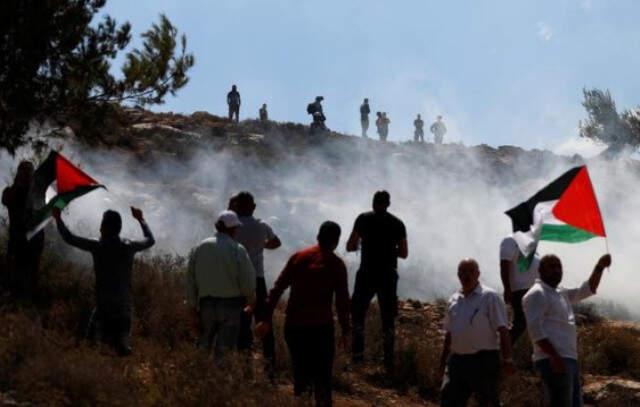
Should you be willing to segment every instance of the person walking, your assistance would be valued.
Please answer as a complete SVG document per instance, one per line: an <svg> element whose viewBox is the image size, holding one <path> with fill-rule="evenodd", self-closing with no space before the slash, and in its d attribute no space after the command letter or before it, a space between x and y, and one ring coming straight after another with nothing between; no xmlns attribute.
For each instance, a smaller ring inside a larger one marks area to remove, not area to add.
<svg viewBox="0 0 640 407"><path fill-rule="evenodd" d="M256 301L251 313L243 313L238 343L238 350L251 350L253 342L251 325L254 315L256 321L265 320L267 291L264 267L264 250L275 250L281 246L281 241L266 222L253 216L256 206L253 195L249 192L244 191L237 194L233 199L235 209L241 223L236 233L235 238L247 251L256 274ZM273 331L269 331L262 339L262 350L266 363L265 367L270 378L273 379L275 371L275 342Z"/></svg>
<svg viewBox="0 0 640 407"><path fill-rule="evenodd" d="M368 98L365 98L361 106L360 107L360 118L362 130L362 136L363 138L367 138L367 131L369 127L369 118L370 110Z"/></svg>
<svg viewBox="0 0 640 407"><path fill-rule="evenodd" d="M447 131L446 125L444 123L440 114L437 118L436 122L435 122L431 125L430 130L434 135L434 143L437 144L442 144L443 142L443 138Z"/></svg>
<svg viewBox="0 0 640 407"><path fill-rule="evenodd" d="M236 85L232 85L231 91L227 94L228 114L228 118L231 122L235 115L235 121L238 122L239 120L239 112L241 104L241 98Z"/></svg>
<svg viewBox="0 0 640 407"><path fill-rule="evenodd" d="M424 122L421 118L421 114L418 114L416 119L414 121L414 125L415 129L414 134L414 141L417 142L424 142Z"/></svg>
<svg viewBox="0 0 640 407"><path fill-rule="evenodd" d="M479 282L480 270L477 262L472 259L466 259L459 262L457 275L462 288L450 297L442 326L446 332L439 371L444 383L441 403L442 407L453 407L466 406L471 395L475 394L479 406L499 407L499 383L501 372L510 375L514 370L505 304L496 291Z"/></svg>
<svg viewBox="0 0 640 407"><path fill-rule="evenodd" d="M339 225L328 220L321 225L317 237L317 245L301 250L293 255L277 279L267 298L267 312L264 320L256 328L256 334L262 336L271 330L271 316L282 294L287 288L291 288L285 319L285 338L292 360L294 380L294 393L297 398L313 391L317 406L332 406L332 374L335 345L333 308L334 296L336 309L341 330L340 346L347 349L350 330L349 317L349 300L346 265L334 252L338 244L341 232Z"/></svg>
<svg viewBox="0 0 640 407"><path fill-rule="evenodd" d="M611 265L612 257L607 254L600 257L587 281L577 288L567 289L560 286L563 276L563 267L560 259L554 255L546 255L540 260L539 271L540 277L523 298L523 307L527 322L527 327L531 340L534 345L533 358L536 368L540 373L544 386L547 405L553 407L579 407L583 406L578 359L576 322L572 306L596 293L600 283L604 269Z"/></svg>
<svg viewBox="0 0 640 407"><path fill-rule="evenodd" d="M526 330L526 320L522 306L522 300L524 296L534 283L538 277L538 269L540 258L536 252L530 259L524 258L521 253L516 240L511 235L504 238L500 245L500 274L504 292L503 297L506 304L511 306L513 313L513 320L510 331L512 346Z"/></svg>
<svg viewBox="0 0 640 407"><path fill-rule="evenodd" d="M62 219L60 208L52 209L52 215L56 222L59 233L65 242L81 250L92 253L95 276L95 306L88 329L88 336L92 339L98 339L110 345L121 356L130 355L132 351L130 342L132 314L132 298L131 285L133 261L136 253L147 249L154 245L155 240L143 216L143 212L139 209L131 207L131 214L139 223L144 236L144 240L134 241L120 238L122 219L118 212L110 210L104 212L100 230L101 235L100 239L90 239L79 237L70 232Z"/></svg>
<svg viewBox="0 0 640 407"><path fill-rule="evenodd" d="M208 350L213 347L217 363L221 363L226 352L237 347L242 314L246 304L253 304L255 295L256 275L246 249L233 238L241 224L235 212L226 210L219 214L215 226L217 231L215 236L207 238L191 251L186 274L186 301L191 313L194 327L199 335L198 344L202 349Z"/></svg>
<svg viewBox="0 0 640 407"><path fill-rule="evenodd" d="M391 203L388 191L377 191L373 198L373 211L362 213L357 218L346 246L347 252L355 252L362 243L361 262L360 267L356 275L355 284L352 300L352 316L353 334L352 359L355 364L363 361L365 339L364 334L366 314L373 296L377 296L382 322L384 357L384 364L387 371L391 374L394 364L395 319L397 314L397 287L398 275L397 268L398 258L406 259L408 255L408 245L405 224L399 219L387 211Z"/></svg>

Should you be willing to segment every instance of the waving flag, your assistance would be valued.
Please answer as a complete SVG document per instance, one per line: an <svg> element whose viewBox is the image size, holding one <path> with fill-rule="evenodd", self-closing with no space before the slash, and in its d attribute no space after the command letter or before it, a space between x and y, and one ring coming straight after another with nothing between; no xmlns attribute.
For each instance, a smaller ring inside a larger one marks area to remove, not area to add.
<svg viewBox="0 0 640 407"><path fill-rule="evenodd" d="M605 228L590 177L586 166L579 166L568 171L538 192L528 200L505 212L512 220L514 237L524 257L529 258L535 251L539 240L573 243L585 241L595 237L606 237Z"/></svg>
<svg viewBox="0 0 640 407"><path fill-rule="evenodd" d="M34 235L44 228L51 218L51 210L55 207L62 209L68 205L71 201L95 189L103 186L74 165L59 153L52 151L44 162L39 166L34 175L34 189L32 193L33 197L34 205L37 209L29 225L27 235L27 239L31 239ZM56 191L56 195L45 203L46 189L55 182L54 187Z"/></svg>

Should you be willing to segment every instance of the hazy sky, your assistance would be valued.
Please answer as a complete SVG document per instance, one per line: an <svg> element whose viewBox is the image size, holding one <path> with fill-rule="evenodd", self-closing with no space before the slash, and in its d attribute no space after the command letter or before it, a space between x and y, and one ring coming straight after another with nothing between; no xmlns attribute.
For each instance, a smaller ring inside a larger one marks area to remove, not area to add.
<svg viewBox="0 0 640 407"><path fill-rule="evenodd" d="M211 0L109 0L105 10L120 21L131 21L135 38L164 12L188 38L189 47L196 57L190 83L175 97L155 109L189 113L200 109L226 115L226 94L232 83L237 84L244 100L240 118L256 117L260 104L267 103L273 120L307 122L306 105L317 95L324 95L329 128L359 134L358 109L363 97L370 97L372 111L386 111L391 119L390 138L395 141L412 138L415 113L421 113L428 125L439 114L443 114L450 130L447 139L471 144L514 145L553 149L575 136L578 122L585 115L581 104L583 87L610 88L620 109L640 104L640 84L637 74L640 70L640 29L637 23L640 2L632 0L542 0L529 2L508 0L456 1L406 0L397 1Z"/></svg>

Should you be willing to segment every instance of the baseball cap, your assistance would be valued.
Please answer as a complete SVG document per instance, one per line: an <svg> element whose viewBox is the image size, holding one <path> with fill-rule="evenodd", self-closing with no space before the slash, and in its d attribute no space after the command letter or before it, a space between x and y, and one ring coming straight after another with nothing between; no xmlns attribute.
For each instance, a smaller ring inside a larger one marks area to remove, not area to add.
<svg viewBox="0 0 640 407"><path fill-rule="evenodd" d="M237 227L242 225L237 215L234 211L228 210L223 210L218 216L218 222L221 222L227 228L232 228Z"/></svg>

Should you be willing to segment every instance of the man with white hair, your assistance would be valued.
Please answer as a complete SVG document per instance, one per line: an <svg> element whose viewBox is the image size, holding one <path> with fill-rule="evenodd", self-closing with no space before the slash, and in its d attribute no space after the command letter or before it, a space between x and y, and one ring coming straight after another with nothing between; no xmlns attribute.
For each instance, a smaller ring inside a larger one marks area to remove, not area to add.
<svg viewBox="0 0 640 407"><path fill-rule="evenodd" d="M443 324L446 333L441 360L440 372L443 377L446 365L447 373L442 394L442 407L457 407L466 405L471 395L475 392L479 406L500 406L499 395L499 382L501 370L508 374L514 371L505 305L499 293L479 282L480 271L478 264L474 259L464 259L459 264L457 273L462 288L450 297Z"/></svg>
<svg viewBox="0 0 640 407"><path fill-rule="evenodd" d="M186 301L191 310L195 327L199 333L199 346L205 349L214 347L216 358L221 358L225 351L236 348L240 330L242 313L246 302L253 303L256 283L256 275L247 251L243 246L234 240L235 234L241 223L235 212L228 210L221 212L215 225L217 232L215 236L205 239L191 252L186 277Z"/></svg>

